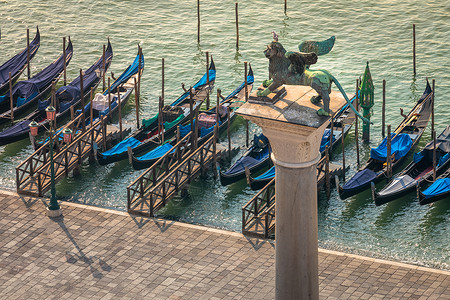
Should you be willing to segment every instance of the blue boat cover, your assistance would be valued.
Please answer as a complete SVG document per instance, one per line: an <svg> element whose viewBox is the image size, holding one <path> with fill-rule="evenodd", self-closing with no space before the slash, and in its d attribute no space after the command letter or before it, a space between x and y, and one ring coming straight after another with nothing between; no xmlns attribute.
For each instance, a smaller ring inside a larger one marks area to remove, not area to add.
<svg viewBox="0 0 450 300"><path fill-rule="evenodd" d="M363 170L358 172L347 182L343 185L343 189L346 190L351 190L365 185L369 183L374 180L377 176L375 172L369 169L365 169Z"/></svg>
<svg viewBox="0 0 450 300"><path fill-rule="evenodd" d="M141 144L141 142L133 137L131 137L122 141L112 148L102 153L103 156L111 156L122 153L127 152L128 147L134 148Z"/></svg>
<svg viewBox="0 0 450 300"><path fill-rule="evenodd" d="M16 108L26 103L31 100L54 81L64 69L64 56L62 53L61 56L55 61L44 69L28 80L21 81L15 84L12 90L13 95L16 99ZM66 50L66 65L69 64L73 54L73 46L70 40ZM4 101L9 101L10 92L0 97L0 103Z"/></svg>
<svg viewBox="0 0 450 300"><path fill-rule="evenodd" d="M66 86L60 87L56 92L56 100L59 104L59 113L63 112L69 108L73 104L81 98L80 84L81 80L80 76L79 76ZM83 77L83 94L85 94L93 87L100 77L100 70L103 66L103 54L95 63L84 72ZM108 41L108 46L105 52L105 70L107 71L111 63L113 55L111 44ZM45 100L39 100L38 105L38 109L42 111L50 104L52 98ZM96 70L98 73L97 75Z"/></svg>
<svg viewBox="0 0 450 300"><path fill-rule="evenodd" d="M438 196L439 195L450 191L450 178L440 178L442 179L437 179L434 183L423 192L423 194L427 199L434 196Z"/></svg>
<svg viewBox="0 0 450 300"><path fill-rule="evenodd" d="M28 52L26 47L24 50L17 54L2 65L0 67L0 87L9 81L9 73L11 73L12 78L21 71L20 70L27 64L27 60ZM30 61L34 57L40 45L40 34L38 28L36 34L36 35L32 42L29 44L30 54Z"/></svg>
<svg viewBox="0 0 450 300"><path fill-rule="evenodd" d="M391 142L391 152L395 157L396 160L404 156L408 153L411 148L412 144L412 140L408 134L399 134L395 136L395 133L391 133L391 138L394 137ZM371 158L382 161L386 161L387 155L387 138L384 138L381 144L376 148L371 148Z"/></svg>
<svg viewBox="0 0 450 300"><path fill-rule="evenodd" d="M186 125L179 125L180 131L180 136L183 137L187 135L191 130L191 125L190 123ZM195 126L195 123L197 121L193 120L193 124L194 124L193 126Z"/></svg>
<svg viewBox="0 0 450 300"><path fill-rule="evenodd" d="M437 167L439 167L446 163L450 157L450 153L448 153L446 154L440 158L438 162Z"/></svg>
<svg viewBox="0 0 450 300"><path fill-rule="evenodd" d="M326 128L322 137L320 148L320 150L321 154L324 150L325 151L326 146L330 147L330 141L329 141L331 133L331 129L327 128ZM335 137L333 134L333 139L332 137L333 142L335 141Z"/></svg>
<svg viewBox="0 0 450 300"><path fill-rule="evenodd" d="M150 160L154 160L159 158L168 153L173 146L169 143L166 143L162 145L137 158L137 160L144 161ZM173 152L176 150L174 149L172 152Z"/></svg>
<svg viewBox="0 0 450 300"><path fill-rule="evenodd" d="M258 180L266 180L271 179L275 177L275 166L272 166L269 170L259 176L253 179Z"/></svg>
<svg viewBox="0 0 450 300"><path fill-rule="evenodd" d="M18 135L19 135L25 132L25 133L30 131L29 124L32 122L29 120L25 120L17 123L8 128L7 128L1 132L0 133L0 139L5 138L12 137Z"/></svg>
<svg viewBox="0 0 450 300"><path fill-rule="evenodd" d="M244 156L238 159L227 171L223 172L223 174L228 175L230 175L245 172L245 167L251 168L256 165L260 163L262 161L268 158L269 154L269 147L265 147L255 158L248 156Z"/></svg>

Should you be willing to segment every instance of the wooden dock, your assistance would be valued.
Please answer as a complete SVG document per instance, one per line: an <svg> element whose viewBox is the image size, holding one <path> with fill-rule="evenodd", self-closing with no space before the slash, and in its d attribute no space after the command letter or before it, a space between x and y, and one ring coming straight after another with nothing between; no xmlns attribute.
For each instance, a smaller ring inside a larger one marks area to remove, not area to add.
<svg viewBox="0 0 450 300"><path fill-rule="evenodd" d="M275 234L275 206L276 202L275 195L275 177L248 202L242 207L242 233L249 236L265 238L273 238ZM318 163L317 179L318 189L325 185L327 180L326 161L326 156ZM329 172L328 178L334 175L341 175L343 170L342 166L333 163L329 163Z"/></svg>

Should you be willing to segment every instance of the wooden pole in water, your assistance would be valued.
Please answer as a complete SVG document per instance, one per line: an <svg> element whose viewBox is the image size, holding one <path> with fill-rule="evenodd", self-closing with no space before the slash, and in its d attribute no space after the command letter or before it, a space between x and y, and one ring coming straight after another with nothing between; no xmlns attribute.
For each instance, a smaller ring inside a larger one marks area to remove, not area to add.
<svg viewBox="0 0 450 300"><path fill-rule="evenodd" d="M230 109L228 106L227 111L227 128L228 146L229 159L231 162L231 135L230 128L231 122Z"/></svg>
<svg viewBox="0 0 450 300"><path fill-rule="evenodd" d="M159 112L160 126L160 138L161 144L163 144L165 139L164 136L164 124L163 113L164 101L162 97L160 95L159 100L159 108L160 114Z"/></svg>
<svg viewBox="0 0 450 300"><path fill-rule="evenodd" d="M198 120L199 106L195 109L195 120L194 133L193 138L194 136L194 149L195 151L198 147L198 128L199 124Z"/></svg>
<svg viewBox="0 0 450 300"><path fill-rule="evenodd" d="M436 131L433 130L432 132L433 142L433 182L436 181L436 168L437 162L436 147L437 143L436 136Z"/></svg>
<svg viewBox="0 0 450 300"><path fill-rule="evenodd" d="M359 146L358 127L358 118L359 117L355 116L355 133L356 147L357 163L358 167L360 165ZM355 103L355 107L358 112L359 110L359 99L358 95L359 85L358 79L356 79L356 92L355 97L356 95Z"/></svg>
<svg viewBox="0 0 450 300"><path fill-rule="evenodd" d="M386 80L383 80L383 84L382 99L382 136L384 139L385 135L385 115L386 97Z"/></svg>
<svg viewBox="0 0 450 300"><path fill-rule="evenodd" d="M122 141L123 135L122 129L122 125L121 102L120 93L119 89L117 89L118 103L118 107L119 123L119 128L120 138Z"/></svg>
<svg viewBox="0 0 450 300"><path fill-rule="evenodd" d="M164 101L164 97L165 97L164 93L165 85L165 60L166 59L162 58L162 71L161 76L162 74L162 79L161 96L163 101Z"/></svg>
<svg viewBox="0 0 450 300"><path fill-rule="evenodd" d="M216 169L217 163L217 145L218 129L218 125L217 123L214 127L213 147L213 165L212 167L215 180L216 179L218 174L217 173L217 167Z"/></svg>
<svg viewBox="0 0 450 300"><path fill-rule="evenodd" d="M101 117L101 125L103 137L102 141L103 143L103 149L105 152L106 148L106 126L105 117L103 114Z"/></svg>
<svg viewBox="0 0 450 300"><path fill-rule="evenodd" d="M216 123L218 126L220 118L219 117L219 110L220 100L220 96L221 90L219 89L217 89L217 96L216 113Z"/></svg>
<svg viewBox="0 0 450 300"><path fill-rule="evenodd" d="M334 127L334 115L331 116L330 125L330 129L329 146L329 151L331 151L331 148L333 143ZM342 129L342 135L343 133L343 127ZM331 153L329 153L329 156L331 156Z"/></svg>
<svg viewBox="0 0 450 300"><path fill-rule="evenodd" d="M197 0L197 14L198 24L197 28L198 26L198 32L197 39L198 45L200 42L200 0Z"/></svg>
<svg viewBox="0 0 450 300"><path fill-rule="evenodd" d="M27 29L27 76L29 80L30 78L30 73L31 75L30 68L30 44L29 29Z"/></svg>
<svg viewBox="0 0 450 300"><path fill-rule="evenodd" d="M239 32L238 11L238 4L236 1L235 6L235 11L236 27L236 48L239 48Z"/></svg>
<svg viewBox="0 0 450 300"><path fill-rule="evenodd" d="M287 11L287 0L285 0L284 3L284 12L286 15Z"/></svg>
<svg viewBox="0 0 450 300"><path fill-rule="evenodd" d="M330 177L329 160L330 162L329 153L329 149L328 144L325 149L325 171L326 189L326 195L328 200L330 197L331 186L330 183Z"/></svg>
<svg viewBox="0 0 450 300"><path fill-rule="evenodd" d="M64 59L63 63L64 65L63 82L64 86L66 86L67 82L67 75L66 70L67 66L66 57L66 39L67 38L63 37L63 55Z"/></svg>
<svg viewBox="0 0 450 300"><path fill-rule="evenodd" d="M12 90L12 76L10 71L9 73L9 86L10 104L10 114L11 122L14 122L14 102Z"/></svg>
<svg viewBox="0 0 450 300"><path fill-rule="evenodd" d="M86 129L85 118L85 103L84 94L83 89L84 91L83 82L83 72L81 68L80 70L80 89L81 93L80 98L81 96L81 101L82 117L82 125L83 133ZM92 102L90 105L92 106Z"/></svg>
<svg viewBox="0 0 450 300"><path fill-rule="evenodd" d="M103 59L102 64L102 70L101 75L102 73L102 78L103 82L102 89L105 90L105 77L106 61L106 45L103 45L103 52L102 61Z"/></svg>
<svg viewBox="0 0 450 300"><path fill-rule="evenodd" d="M90 123L92 127L93 121L94 123L93 114L93 99L94 89L95 88L91 87L90 94Z"/></svg>
<svg viewBox="0 0 450 300"><path fill-rule="evenodd" d="M416 43L415 24L413 24L413 73L415 77L416 75Z"/></svg>
<svg viewBox="0 0 450 300"><path fill-rule="evenodd" d="M137 88L137 84L136 77L134 77L134 81L135 97L136 115L137 128L139 129L140 128L139 111L139 99L137 95L138 93Z"/></svg>
<svg viewBox="0 0 450 300"><path fill-rule="evenodd" d="M193 134L194 128L193 120L194 116L193 107L193 102L192 87L190 87L189 91L190 99L189 103L190 111L190 123L191 131Z"/></svg>
<svg viewBox="0 0 450 300"><path fill-rule="evenodd" d="M342 176L344 183L345 181L345 174L346 170L345 159L345 150L344 137L345 139L344 132L344 124L342 127L342 132L341 136L342 142Z"/></svg>
<svg viewBox="0 0 450 300"><path fill-rule="evenodd" d="M138 75L138 95L140 101L140 91L141 83L142 65L142 56L143 58L142 48L138 45L139 60L138 69L139 70Z"/></svg>
<svg viewBox="0 0 450 300"><path fill-rule="evenodd" d="M391 125L387 125L387 151L386 172L388 178L390 178L392 176L391 163Z"/></svg>
<svg viewBox="0 0 450 300"><path fill-rule="evenodd" d="M434 115L435 115L434 111L435 103L435 79L433 79L432 82L432 99L431 116L432 120L431 129L433 133L434 129L435 121Z"/></svg>
<svg viewBox="0 0 450 300"><path fill-rule="evenodd" d="M108 77L108 107L110 113L111 111L111 92L110 77Z"/></svg>
<svg viewBox="0 0 450 300"><path fill-rule="evenodd" d="M209 53L210 52L206 51L206 63L207 87L208 87L207 91L206 108L208 110L210 106L210 98L209 96L210 92L209 85L210 81L209 74Z"/></svg>

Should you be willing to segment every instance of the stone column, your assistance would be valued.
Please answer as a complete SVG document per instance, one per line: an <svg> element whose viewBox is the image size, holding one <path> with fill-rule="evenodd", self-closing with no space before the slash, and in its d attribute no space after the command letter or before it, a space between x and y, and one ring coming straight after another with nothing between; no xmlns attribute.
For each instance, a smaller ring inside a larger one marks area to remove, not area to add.
<svg viewBox="0 0 450 300"><path fill-rule="evenodd" d="M276 290L275 300L304 299L319 299L318 264L318 227L317 204L317 164L320 159L320 144L323 133L329 122L329 118L318 116L316 112L318 108L310 102L310 97L316 94L310 87L300 86L284 86L270 95L268 100L257 98L255 93L251 95L248 102L238 109L237 113L261 127L264 134L269 140L272 148L272 159L276 167L276 178L275 182L276 202L275 224L276 258L276 276L275 280ZM330 96L330 108L335 112L342 108L346 102L340 93L332 92Z"/></svg>

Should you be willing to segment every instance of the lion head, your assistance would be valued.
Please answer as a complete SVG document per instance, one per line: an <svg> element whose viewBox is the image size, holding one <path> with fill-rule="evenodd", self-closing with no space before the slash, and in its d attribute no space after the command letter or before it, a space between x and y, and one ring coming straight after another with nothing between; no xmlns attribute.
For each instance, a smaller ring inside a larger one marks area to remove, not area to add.
<svg viewBox="0 0 450 300"><path fill-rule="evenodd" d="M279 57L283 57L285 55L286 51L280 42L274 41L267 45L267 47L265 51L264 49L264 54L266 57L266 58L270 59L277 56Z"/></svg>

